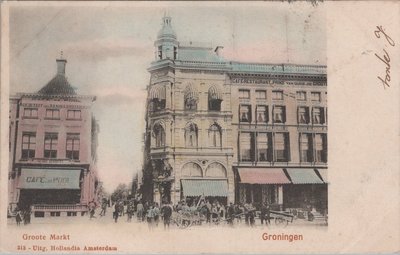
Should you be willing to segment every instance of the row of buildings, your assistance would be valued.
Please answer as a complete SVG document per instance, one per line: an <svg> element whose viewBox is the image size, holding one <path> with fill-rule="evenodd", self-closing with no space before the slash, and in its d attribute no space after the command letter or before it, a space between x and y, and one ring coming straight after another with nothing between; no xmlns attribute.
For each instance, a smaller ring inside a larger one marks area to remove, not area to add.
<svg viewBox="0 0 400 255"><path fill-rule="evenodd" d="M218 200L225 204L230 202L243 203L250 202L258 205L265 203L276 205L282 208L303 208L308 205L322 211L327 209L327 126L328 122L327 99L327 83L326 66L285 64L266 64L238 62L226 60L223 56L223 46L214 47L207 43L179 42L172 26L170 17L164 17L162 27L155 42L155 60L148 69L151 75L148 88L142 193L146 200L161 202L176 202L182 199L203 196L212 200Z"/></svg>
<svg viewBox="0 0 400 255"><path fill-rule="evenodd" d="M9 144L8 209L11 215L17 207L22 210L31 210L35 217L58 216L73 216L82 215L87 212L89 203L98 200L97 193L101 185L96 170L98 136L99 128L98 124L92 113L92 106L96 99L94 96L78 95L66 78L65 72L67 60L61 58L56 60L57 66L57 73L47 84L35 93L20 93L10 97L9 130Z"/></svg>

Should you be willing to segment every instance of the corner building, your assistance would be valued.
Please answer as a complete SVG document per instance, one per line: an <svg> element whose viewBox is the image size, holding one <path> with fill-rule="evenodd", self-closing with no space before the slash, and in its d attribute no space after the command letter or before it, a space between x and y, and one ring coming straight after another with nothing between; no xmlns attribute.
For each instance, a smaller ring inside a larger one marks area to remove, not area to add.
<svg viewBox="0 0 400 255"><path fill-rule="evenodd" d="M191 198L203 195L209 198L218 200L224 203L235 202L251 202L257 205L263 202L286 208L302 207L306 203L325 210L327 205L327 114L326 93L327 83L325 66L296 65L288 64L257 64L228 61L222 57L222 45L215 48L205 43L179 42L172 26L170 17L164 17L162 27L158 34L155 44L155 60L148 69L151 74L147 102L144 167L142 192L147 200L176 202L184 198Z"/></svg>
<svg viewBox="0 0 400 255"><path fill-rule="evenodd" d="M80 215L87 211L88 203L93 200L97 200L96 196L98 181L96 166L97 157L96 153L97 145L97 136L99 129L91 110L92 105L95 100L95 96L78 95L65 76L66 59L57 59L57 75L36 93L20 93L10 98L10 141L9 188L9 210L13 210L17 206L21 209L31 208L34 217L61 216L75 216Z"/></svg>

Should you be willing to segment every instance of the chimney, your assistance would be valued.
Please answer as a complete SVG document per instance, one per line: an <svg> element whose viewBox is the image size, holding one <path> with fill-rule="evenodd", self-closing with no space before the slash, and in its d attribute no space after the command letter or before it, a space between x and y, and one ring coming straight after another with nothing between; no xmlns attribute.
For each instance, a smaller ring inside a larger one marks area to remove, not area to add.
<svg viewBox="0 0 400 255"><path fill-rule="evenodd" d="M223 57L223 48L225 47L221 46L218 46L216 47L214 52L215 52L217 56L222 57Z"/></svg>
<svg viewBox="0 0 400 255"><path fill-rule="evenodd" d="M63 59L58 59L56 60L57 64L57 74L60 75L65 75L65 71L67 60Z"/></svg>

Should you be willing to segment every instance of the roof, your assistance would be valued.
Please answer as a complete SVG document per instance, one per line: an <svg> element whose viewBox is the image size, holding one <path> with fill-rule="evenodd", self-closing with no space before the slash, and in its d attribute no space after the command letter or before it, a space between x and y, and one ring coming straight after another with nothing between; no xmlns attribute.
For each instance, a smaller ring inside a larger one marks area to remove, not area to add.
<svg viewBox="0 0 400 255"><path fill-rule="evenodd" d="M181 180L183 192L184 196L202 196L200 195L208 196L227 197L228 193L228 187L227 180L223 180L201 179L184 179L182 180Z"/></svg>
<svg viewBox="0 0 400 255"><path fill-rule="evenodd" d="M276 168L239 168L239 173L241 181L241 183L256 184L288 184L292 183L290 181L285 174L283 170L284 169Z"/></svg>
<svg viewBox="0 0 400 255"><path fill-rule="evenodd" d="M47 83L43 88L38 91L39 94L50 95L76 95L76 91L75 90L70 84L64 74L57 74L54 78Z"/></svg>
<svg viewBox="0 0 400 255"><path fill-rule="evenodd" d="M323 181L319 178L314 170L315 169L310 168L300 169L295 169L290 168L286 169L290 177L293 184L323 184Z"/></svg>
<svg viewBox="0 0 400 255"><path fill-rule="evenodd" d="M177 59L182 61L186 61L207 62L224 62L226 61L222 58L218 56L213 52L212 48L194 47L179 47Z"/></svg>

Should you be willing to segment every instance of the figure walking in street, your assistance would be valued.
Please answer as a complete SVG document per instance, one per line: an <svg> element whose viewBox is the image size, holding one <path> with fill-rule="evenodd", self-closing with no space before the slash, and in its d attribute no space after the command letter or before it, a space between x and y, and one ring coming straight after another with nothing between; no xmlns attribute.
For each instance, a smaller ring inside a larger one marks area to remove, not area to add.
<svg viewBox="0 0 400 255"><path fill-rule="evenodd" d="M143 213L144 209L143 205L141 201L139 201L139 203L137 205L137 219L138 221L142 221L143 219Z"/></svg>
<svg viewBox="0 0 400 255"><path fill-rule="evenodd" d="M89 207L90 219L95 218L97 218L93 215L95 215L96 204L94 200L94 199L89 203Z"/></svg>
<svg viewBox="0 0 400 255"><path fill-rule="evenodd" d="M22 221L22 217L23 218L21 210L17 210L16 217L16 221L18 227Z"/></svg>
<svg viewBox="0 0 400 255"><path fill-rule="evenodd" d="M155 206L153 207L154 223L155 227L158 227L159 219L160 215L160 211L158 203L155 203Z"/></svg>
<svg viewBox="0 0 400 255"><path fill-rule="evenodd" d="M113 219L114 217L115 223L117 223L119 215L120 211L119 213L120 207L119 202L117 201L114 206Z"/></svg>
<svg viewBox="0 0 400 255"><path fill-rule="evenodd" d="M150 206L148 210L147 211L146 217L147 219L149 230L152 231L153 229L154 213L153 206Z"/></svg>
<svg viewBox="0 0 400 255"><path fill-rule="evenodd" d="M101 211L99 215L100 216L105 216L107 207L107 200L103 199L102 202L101 207Z"/></svg>
<svg viewBox="0 0 400 255"><path fill-rule="evenodd" d="M129 201L128 205L127 206L127 216L128 214L127 221L130 222L131 222L134 211L134 206L132 201Z"/></svg>
<svg viewBox="0 0 400 255"><path fill-rule="evenodd" d="M169 229L172 212L172 208L171 205L167 204L164 204L161 209L161 214L163 218L164 228L165 229Z"/></svg>

